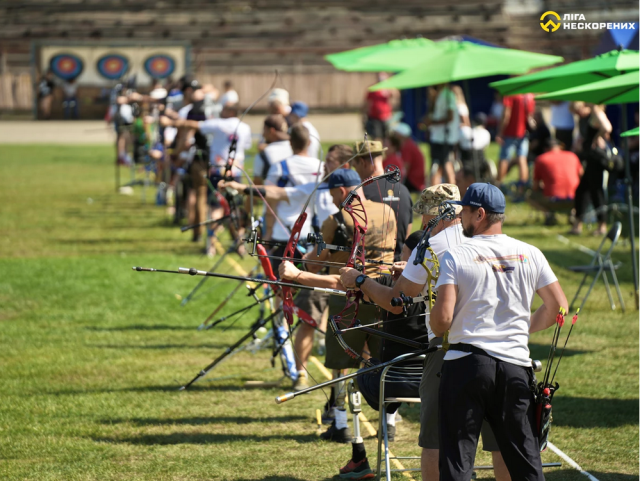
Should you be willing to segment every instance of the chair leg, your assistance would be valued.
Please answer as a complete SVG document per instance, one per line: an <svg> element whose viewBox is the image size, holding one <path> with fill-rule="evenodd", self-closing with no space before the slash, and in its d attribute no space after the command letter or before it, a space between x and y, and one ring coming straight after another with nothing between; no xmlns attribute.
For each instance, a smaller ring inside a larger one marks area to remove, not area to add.
<svg viewBox="0 0 640 481"><path fill-rule="evenodd" d="M573 310L573 306L578 297L581 290L585 282L588 275L589 274L585 274L573 299L570 304L569 311L572 312Z"/></svg>
<svg viewBox="0 0 640 481"><path fill-rule="evenodd" d="M391 481L391 469L389 455L389 449L388 432L386 420L386 415L387 411L386 409L386 405L383 405L383 409L381 411L381 416L385 413L382 421L383 431L384 447L385 463L385 473L387 481Z"/></svg>
<svg viewBox="0 0 640 481"><path fill-rule="evenodd" d="M600 268L594 277L594 278L580 306L580 307L581 312L584 306L587 300L601 273L603 269L602 266Z"/></svg>
<svg viewBox="0 0 640 481"><path fill-rule="evenodd" d="M383 424L386 423L386 408L384 404L385 403L381 403L379 412L378 435L378 451L377 455L376 480L377 481L381 480L382 449L383 441L382 435L380 435L383 431Z"/></svg>
<svg viewBox="0 0 640 481"><path fill-rule="evenodd" d="M622 295L614 268L610 264L609 268L613 281L614 285L616 289L621 308L623 313L626 311L626 310Z"/></svg>
<svg viewBox="0 0 640 481"><path fill-rule="evenodd" d="M615 310L615 305L610 288L606 271L603 270L602 274L607 294L609 298L610 304L612 310Z"/></svg>

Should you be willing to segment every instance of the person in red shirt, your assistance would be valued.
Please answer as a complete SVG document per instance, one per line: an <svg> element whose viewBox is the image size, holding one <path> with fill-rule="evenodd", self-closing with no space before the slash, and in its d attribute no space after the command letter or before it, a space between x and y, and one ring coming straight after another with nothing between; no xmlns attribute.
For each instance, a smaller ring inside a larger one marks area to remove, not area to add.
<svg viewBox="0 0 640 481"><path fill-rule="evenodd" d="M529 180L529 175L527 162L528 150L528 143L527 130L530 125L534 125L533 116L535 108L535 103L532 94L521 94L503 97L503 112L500 126L496 140L501 145L500 154L500 160L498 176L498 181L502 182L512 166L517 164L520 171L520 182L524 184ZM511 158L514 148L516 153L516 161L511 163Z"/></svg>
<svg viewBox="0 0 640 481"><path fill-rule="evenodd" d="M570 211L573 206L575 194L584 170L579 159L573 152L563 150L561 145L556 139L547 139L545 147L546 152L538 156L535 161L534 170L533 191L527 201L535 208L541 210L546 214L545 225L552 225L556 224L555 211Z"/></svg>
<svg viewBox="0 0 640 481"><path fill-rule="evenodd" d="M410 192L422 192L425 187L425 160L423 155L417 144L411 138L412 131L410 126L405 123L397 123L392 129L392 137L396 139L400 145L400 153L406 172L406 179L403 181Z"/></svg>
<svg viewBox="0 0 640 481"><path fill-rule="evenodd" d="M401 150L401 143L399 139L395 136L391 135L388 139L386 145L388 149L387 153L383 161L383 166L385 169L390 165L396 166L399 170L401 175L401 181L404 185L406 177L406 169L404 163L402 159Z"/></svg>
<svg viewBox="0 0 640 481"><path fill-rule="evenodd" d="M379 91L367 92L365 100L364 110L365 116L364 129L368 134L370 140L382 140L387 137L388 128L387 123L391 118L393 109L392 104L392 100L394 96L394 91L390 90L377 90ZM388 76L383 73L378 73L378 82L385 80Z"/></svg>

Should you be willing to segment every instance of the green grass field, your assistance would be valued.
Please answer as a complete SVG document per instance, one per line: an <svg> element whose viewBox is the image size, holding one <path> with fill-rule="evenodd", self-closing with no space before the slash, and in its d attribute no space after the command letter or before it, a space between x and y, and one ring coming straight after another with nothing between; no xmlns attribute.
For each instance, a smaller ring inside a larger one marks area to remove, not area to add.
<svg viewBox="0 0 640 481"><path fill-rule="evenodd" d="M152 205L152 193L143 205L139 190L131 197L115 194L113 184L112 147L0 146L0 478L12 480L330 480L350 457L350 447L318 442L314 411L326 402L320 391L277 406L274 397L290 390L288 385L277 389L244 389L245 380L273 381L280 377L279 369L270 369L268 352L240 353L211 373L210 377L185 393L176 390L247 330L257 314L251 313L227 331L215 330L200 332L195 329L235 284L227 281L207 281L214 291L182 308L176 296L188 293L198 280L184 276L131 272L134 265L173 269L183 265L207 269L213 262L201 256L186 234L171 226L162 209ZM600 480L638 480L638 314L634 307L629 248L620 244L614 257L626 264L618 271L628 312L610 311L602 283L598 285L583 311L558 375L561 388L555 399L551 441ZM521 204L509 206L506 232L543 249L570 299L580 279L563 267L587 262L589 257L558 241L556 235L569 229L566 225L543 228L540 216ZM418 408L402 407L403 420L392 448L395 455L417 455ZM531 336L532 357L545 360L552 330ZM546 472L552 481L587 479L566 465ZM599 240L585 235L576 241L595 249ZM375 439L365 439L371 462L375 462ZM248 303L247 297L237 296L226 312ZM365 414L375 426L378 414L366 406ZM310 371L318 382L325 379L313 364ZM559 461L553 453L545 452L543 462ZM489 458L480 453L476 464L489 464ZM479 474L479 478L491 479L491 471ZM239 261L250 269L254 261ZM233 272L227 263L222 272Z"/></svg>

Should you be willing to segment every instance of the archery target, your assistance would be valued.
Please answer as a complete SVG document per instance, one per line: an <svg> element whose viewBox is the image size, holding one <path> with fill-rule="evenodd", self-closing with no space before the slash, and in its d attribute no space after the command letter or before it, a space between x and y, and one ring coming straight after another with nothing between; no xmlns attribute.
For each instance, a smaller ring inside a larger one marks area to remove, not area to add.
<svg viewBox="0 0 640 481"><path fill-rule="evenodd" d="M175 70L175 62L173 58L167 55L152 55L145 60L144 65L145 70L150 77L157 79L162 79L171 75Z"/></svg>
<svg viewBox="0 0 640 481"><path fill-rule="evenodd" d="M98 73L108 80L115 80L119 79L126 74L129 69L129 60L124 56L116 54L107 54L98 59L96 66Z"/></svg>
<svg viewBox="0 0 640 481"><path fill-rule="evenodd" d="M83 72L83 61L76 55L64 53L65 54L58 54L51 58L49 67L54 75L64 80L71 80L76 78Z"/></svg>

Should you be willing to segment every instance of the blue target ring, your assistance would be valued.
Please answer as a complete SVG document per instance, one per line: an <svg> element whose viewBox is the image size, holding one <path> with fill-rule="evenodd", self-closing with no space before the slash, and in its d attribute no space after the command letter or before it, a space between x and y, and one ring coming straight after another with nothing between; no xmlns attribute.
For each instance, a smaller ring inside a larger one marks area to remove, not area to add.
<svg viewBox="0 0 640 481"><path fill-rule="evenodd" d="M171 57L167 55L154 55L147 58L144 63L144 67L147 74L151 77L157 79L163 79L172 75L175 70L175 60Z"/></svg>
<svg viewBox="0 0 640 481"><path fill-rule="evenodd" d="M78 77L83 72L83 62L77 55L65 53L63 54L59 54L51 58L50 63L50 70L58 77L64 80L72 80Z"/></svg>
<svg viewBox="0 0 640 481"><path fill-rule="evenodd" d="M124 56L116 54L107 54L98 59L96 66L98 72L107 79L111 80L115 80L119 79L125 75L129 69L129 60Z"/></svg>

